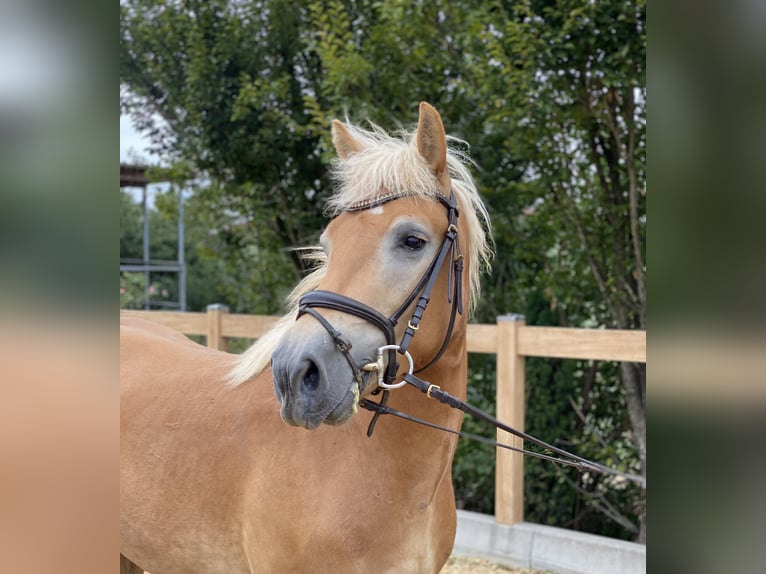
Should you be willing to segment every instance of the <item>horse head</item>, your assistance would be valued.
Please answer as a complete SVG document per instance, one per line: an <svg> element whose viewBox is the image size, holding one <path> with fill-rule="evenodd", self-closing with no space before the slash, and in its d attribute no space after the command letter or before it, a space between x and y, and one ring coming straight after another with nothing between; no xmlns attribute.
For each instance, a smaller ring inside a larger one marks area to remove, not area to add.
<svg viewBox="0 0 766 574"><path fill-rule="evenodd" d="M329 205L335 216L320 237L322 263L308 289L297 297L296 320L284 329L271 354L274 388L281 405L281 417L289 424L314 429L322 424L341 425L354 414L360 397L372 392L379 386L397 385L397 368L408 369L410 361L420 369L440 356L449 342L456 323L464 324L463 310L470 296L470 272L463 277L462 268L471 264L461 251L461 233L465 225L458 213L470 210L474 223L476 200L465 194L462 185L456 194L450 173L451 159L445 131L438 111L422 102L417 129L408 141L392 138L378 129L370 133L335 121L331 129L338 158L333 171L339 186Z"/></svg>

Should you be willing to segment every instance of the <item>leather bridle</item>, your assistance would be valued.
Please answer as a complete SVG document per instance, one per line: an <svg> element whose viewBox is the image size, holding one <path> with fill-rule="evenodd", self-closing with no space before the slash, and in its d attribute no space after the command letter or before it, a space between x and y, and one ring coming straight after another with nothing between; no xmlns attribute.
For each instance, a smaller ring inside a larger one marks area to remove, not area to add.
<svg viewBox="0 0 766 574"><path fill-rule="evenodd" d="M375 309L357 300L335 292L314 289L299 300L298 317L309 313L329 332L337 349L349 363L360 394L364 390L362 371L378 370L378 387L386 390L403 386L406 382L394 384L399 366L396 359L396 353L404 355L412 362L408 349L417 331L442 267L449 261L448 290L448 302L452 303L449 325L440 349L428 363L413 372L420 372L435 363L443 354L451 338L456 315L463 312L462 293L462 275L464 264L459 242L457 225L459 211L454 192L450 191L449 198L438 192L434 197L446 207L448 224L441 246L424 274L411 292L393 314L387 317ZM353 344L341 333L319 312L320 308L338 311L358 317L374 325L384 334L386 345L378 350L378 362L359 365L355 362L350 352ZM403 193L387 195L353 205L347 211L361 211L408 195ZM395 328L398 322L417 298L417 303L400 342L396 343ZM385 350L388 354L387 367L383 365L382 354ZM412 364L409 373L413 374Z"/></svg>

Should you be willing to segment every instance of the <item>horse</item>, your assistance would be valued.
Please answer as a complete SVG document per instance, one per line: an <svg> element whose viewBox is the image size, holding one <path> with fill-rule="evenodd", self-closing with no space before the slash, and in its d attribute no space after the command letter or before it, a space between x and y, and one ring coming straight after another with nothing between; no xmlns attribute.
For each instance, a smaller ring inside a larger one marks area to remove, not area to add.
<svg viewBox="0 0 766 574"><path fill-rule="evenodd" d="M451 553L456 529L456 508L450 471L458 437L358 409L360 401L385 397L389 405L458 431L463 414L436 402L399 379L413 371L459 398L465 398L467 381L466 323L479 292L479 278L490 259L489 218L470 173L470 160L448 140L439 112L423 101L415 130L392 136L373 124L369 129L334 120L330 129L337 157L330 170L336 185L327 206L331 219L313 256L315 268L296 286L288 301L289 312L240 356L209 349L172 330L147 321L125 318L121 324L121 574L148 571L153 574L276 573L439 572Z"/></svg>

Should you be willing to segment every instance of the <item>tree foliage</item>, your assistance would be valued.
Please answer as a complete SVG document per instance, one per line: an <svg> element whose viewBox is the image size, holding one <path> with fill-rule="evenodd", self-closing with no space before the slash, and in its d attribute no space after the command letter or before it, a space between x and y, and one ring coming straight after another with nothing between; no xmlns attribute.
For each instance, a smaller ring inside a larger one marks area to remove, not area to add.
<svg viewBox="0 0 766 574"><path fill-rule="evenodd" d="M215 240L199 238L223 267L237 311L276 312L280 296L304 271L298 256L287 248L314 242L325 223L321 207L331 191L327 166L333 155L328 126L333 117L372 121L391 131L401 126L396 122L416 119L416 103L426 99L439 109L449 133L461 139L477 164L476 177L492 216L497 256L475 319L492 322L498 314L525 310L529 323L598 327L645 328L646 291L645 266L645 5L644 1L523 0L430 0L259 0L255 1L127 0L121 4L121 109L148 132L162 156L190 166L198 181L190 214L196 224L213 231ZM582 455L645 471L645 370L637 366L530 360L527 427L547 440L582 450ZM528 468L527 515L537 520L643 540L644 499L635 491L592 476L589 481L530 462ZM456 489L460 505L492 511L493 451L460 443L455 464ZM472 356L469 398L490 410L494 401L494 361Z"/></svg>
<svg viewBox="0 0 766 574"><path fill-rule="evenodd" d="M496 19L481 30L486 49L476 55L474 73L487 104L484 129L500 136L500 148L516 162L515 171L521 170L521 177L507 179L487 195L494 203L498 193L511 193L524 207L493 214L499 253L506 250L519 258L500 263L498 279L517 286L519 299L530 306L530 297L541 291L558 314L559 325L604 326L626 329L646 327L645 205L646 124L645 119L645 3L613 2L584 3L572 0L555 2L492 3L487 9ZM619 375L627 420L612 424L610 441L622 444L626 434L635 446L641 473L646 468L645 415L646 382L644 366L622 363ZM610 511L626 527L629 521L624 512L638 516L637 539L645 540L645 500L640 495L634 507L622 512ZM484 303L498 313L507 308L509 289L497 289ZM580 393L574 406L583 417L595 415L581 409L594 405L593 397ZM581 387L586 387L583 373L578 375ZM500 163L500 173L509 173Z"/></svg>

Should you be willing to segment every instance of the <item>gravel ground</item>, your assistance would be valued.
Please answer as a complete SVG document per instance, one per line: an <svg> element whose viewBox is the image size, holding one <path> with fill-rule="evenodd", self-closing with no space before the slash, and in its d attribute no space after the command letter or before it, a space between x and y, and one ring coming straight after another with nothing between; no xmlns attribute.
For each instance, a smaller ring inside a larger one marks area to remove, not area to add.
<svg viewBox="0 0 766 574"><path fill-rule="evenodd" d="M541 571L523 568L516 568L495 563L474 557L458 556L452 555L442 570L440 574L489 574L493 573L506 574L547 574Z"/></svg>

